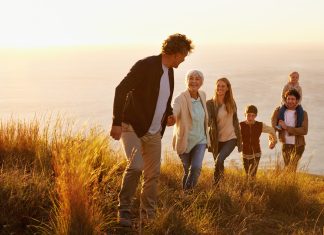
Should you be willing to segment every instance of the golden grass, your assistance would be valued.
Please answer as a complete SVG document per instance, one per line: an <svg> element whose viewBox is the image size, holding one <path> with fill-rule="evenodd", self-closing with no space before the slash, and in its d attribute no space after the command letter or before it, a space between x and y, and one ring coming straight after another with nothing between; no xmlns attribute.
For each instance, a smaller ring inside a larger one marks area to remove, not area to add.
<svg viewBox="0 0 324 235"><path fill-rule="evenodd" d="M0 210L0 234L88 234L126 234L125 230L119 229L116 223L117 198L122 176L126 163L120 151L113 151L108 136L99 127L88 130L73 131L74 126L59 119L51 126L49 121L42 124L38 121L24 122L11 120L0 125L0 195L1 199ZM184 193L181 188L182 166L172 153L165 153L160 180L160 189L157 213L157 218L150 226L142 228L142 234L321 234L324 226L324 178L303 173L294 174L285 172L278 167L274 170L259 171L256 181L246 181L244 173L239 169L232 167L226 170L225 178L216 188L213 184L213 169L204 166L197 186L192 193ZM134 211L138 212L139 199L134 204ZM139 191L135 197L139 198Z"/></svg>

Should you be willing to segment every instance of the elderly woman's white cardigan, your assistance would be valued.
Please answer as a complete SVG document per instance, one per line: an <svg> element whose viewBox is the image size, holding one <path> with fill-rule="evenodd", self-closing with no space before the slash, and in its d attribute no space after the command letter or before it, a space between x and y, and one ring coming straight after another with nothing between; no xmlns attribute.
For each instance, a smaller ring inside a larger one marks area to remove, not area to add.
<svg viewBox="0 0 324 235"><path fill-rule="evenodd" d="M173 113L176 118L176 123L174 127L173 134L173 138L172 145L174 150L179 154L184 154L187 147L188 141L188 135L192 125L192 103L190 94L188 90L183 92L177 97L175 99L173 106ZM208 131L208 116L206 104L206 94L202 91L198 91L199 96L202 103L205 114L205 122L204 120L206 137L207 141L207 145L210 146L210 139Z"/></svg>

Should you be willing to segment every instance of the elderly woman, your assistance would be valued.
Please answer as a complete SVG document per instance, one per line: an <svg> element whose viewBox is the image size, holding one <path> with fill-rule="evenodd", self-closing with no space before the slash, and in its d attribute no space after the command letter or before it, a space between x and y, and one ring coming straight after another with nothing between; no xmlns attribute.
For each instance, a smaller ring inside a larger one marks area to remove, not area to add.
<svg viewBox="0 0 324 235"><path fill-rule="evenodd" d="M216 85L215 94L213 98L207 101L206 105L208 110L209 118L209 131L211 142L211 146L208 150L212 152L215 162L215 167L214 176L215 184L218 184L219 180L223 177L224 173L224 163L225 159L229 156L236 146L238 147L238 151L241 152L242 147L240 127L237 114L237 110L235 102L233 96L231 85L227 78L221 78L217 80Z"/></svg>
<svg viewBox="0 0 324 235"><path fill-rule="evenodd" d="M174 128L173 141L173 147L177 152L182 162L184 170L183 182L183 190L191 189L196 185L200 174L203 159L206 147L210 143L208 131L208 117L206 103L206 96L204 92L199 90L203 83L204 78L202 72L195 70L190 70L186 76L186 81L187 89L176 98L173 105L173 113L176 124Z"/></svg>

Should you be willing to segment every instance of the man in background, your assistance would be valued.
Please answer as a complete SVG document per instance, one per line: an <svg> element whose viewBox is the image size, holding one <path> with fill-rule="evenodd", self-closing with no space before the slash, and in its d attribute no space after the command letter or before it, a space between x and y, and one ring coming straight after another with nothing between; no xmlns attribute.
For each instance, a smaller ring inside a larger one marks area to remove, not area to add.
<svg viewBox="0 0 324 235"><path fill-rule="evenodd" d="M291 89L286 92L284 96L285 97L286 109L284 113L284 120L279 119L279 107L275 110L271 118L272 122L272 127L279 131L279 138L282 143L282 153L285 165L286 168L294 172L297 170L298 163L305 149L305 136L308 131L308 116L306 111L304 109L302 116L298 118L298 114L296 111L300 99L300 95L298 91L294 89Z"/></svg>

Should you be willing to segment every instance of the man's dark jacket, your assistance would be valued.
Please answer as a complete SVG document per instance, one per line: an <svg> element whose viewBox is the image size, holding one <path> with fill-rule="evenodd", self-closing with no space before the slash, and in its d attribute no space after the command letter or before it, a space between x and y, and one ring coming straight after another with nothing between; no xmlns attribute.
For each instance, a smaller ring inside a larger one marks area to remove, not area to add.
<svg viewBox="0 0 324 235"><path fill-rule="evenodd" d="M152 122L159 94L160 86L160 80L163 73L162 64L162 55L152 56L137 61L126 76L116 88L113 109L113 126L121 126L122 121L123 122L131 124L138 137L142 137L147 133ZM172 114L171 101L174 88L174 76L173 69L170 67L169 72L170 94L165 112L161 122L162 126L162 130L161 134L163 135L165 129L168 116Z"/></svg>

